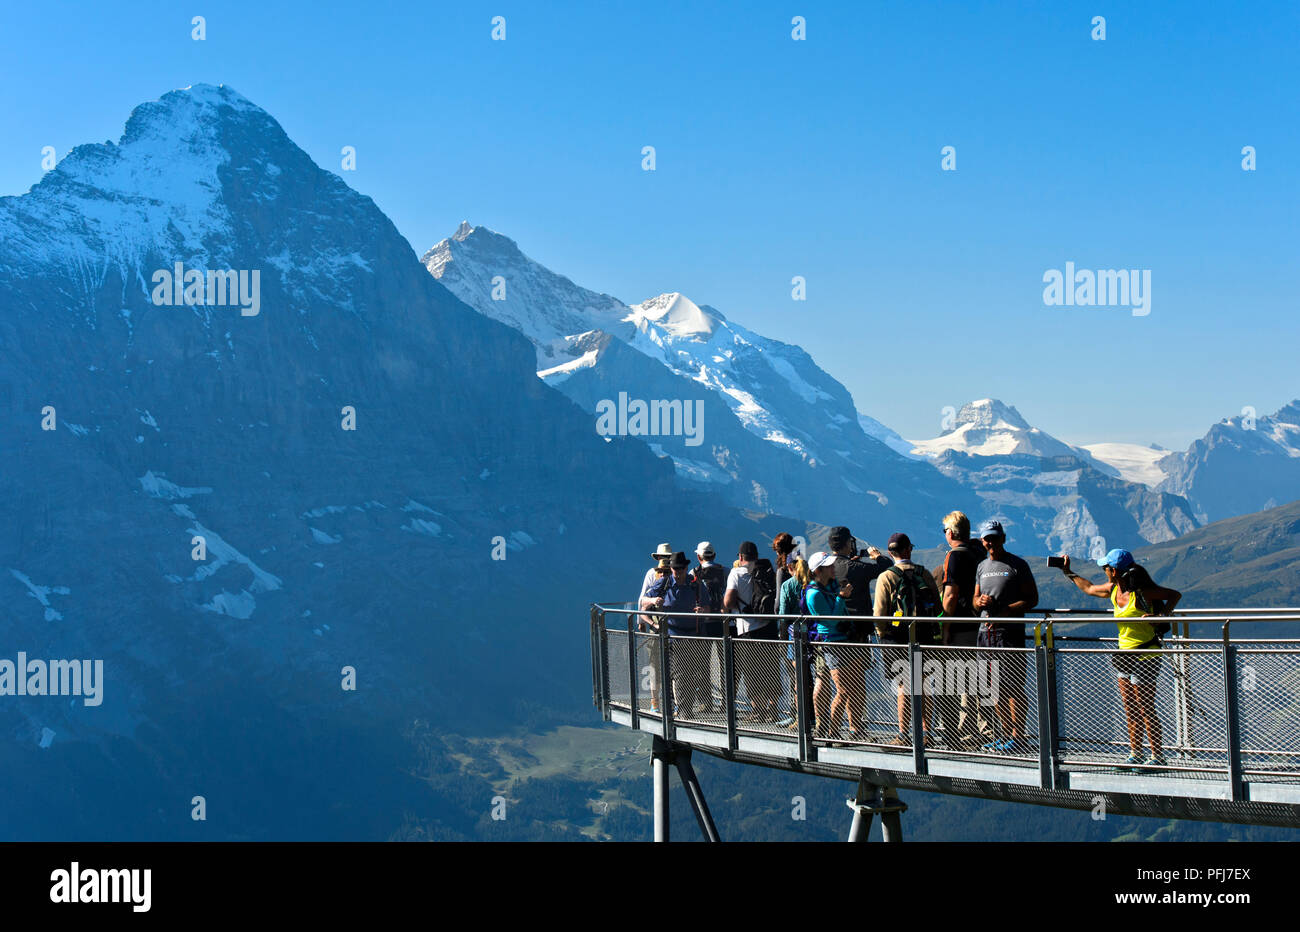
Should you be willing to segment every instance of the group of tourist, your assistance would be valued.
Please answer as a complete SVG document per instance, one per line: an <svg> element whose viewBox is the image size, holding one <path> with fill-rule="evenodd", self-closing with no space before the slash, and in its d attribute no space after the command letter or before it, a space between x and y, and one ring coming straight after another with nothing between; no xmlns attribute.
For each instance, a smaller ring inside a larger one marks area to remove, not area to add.
<svg viewBox="0 0 1300 932"><path fill-rule="evenodd" d="M750 703L745 722L799 726L781 707L786 697L792 710L799 689L811 688L814 736L828 741L841 739L846 725L851 740L880 742L869 734L866 716L867 676L877 654L903 656L911 638L926 647L980 648L979 662L997 664L996 693L990 704L967 690L956 697L956 722L946 723L942 739L949 748L1012 754L1026 750L1026 635L1023 617L1039 603L1038 587L1028 562L1005 549L1006 533L998 519L983 522L974 541L968 516L956 510L942 520L948 551L934 572L912 561L913 546L906 532L891 535L885 553L869 545L863 554L847 526L831 528L827 550L803 556L790 533L778 534L770 544L775 560L760 557L756 543L743 541L730 568L717 563L714 546L706 540L695 547L695 564L664 542L654 552L636 603L643 632L664 629L669 637L722 637L726 623L739 641L734 648L736 675ZM1114 549L1097 561L1106 578L1097 584L1073 571L1068 556L1052 561L1083 593L1110 600L1119 630L1119 650L1112 656L1129 731L1129 765L1166 765L1155 697L1161 666L1162 626L1151 618L1172 613L1181 596L1176 590L1158 586L1127 550ZM669 660L678 717L723 713L718 677L723 666L722 640L697 642L691 662ZM881 675L895 695L898 732L884 743L911 746L911 675L905 663L884 663ZM916 703L926 746L940 741L926 695ZM801 617L809 644L805 670L798 670L794 620ZM750 641L786 641L784 677L773 654ZM657 655L651 653L652 682L661 674ZM855 646L869 643L887 645L882 650ZM1146 758L1143 737L1152 754Z"/></svg>

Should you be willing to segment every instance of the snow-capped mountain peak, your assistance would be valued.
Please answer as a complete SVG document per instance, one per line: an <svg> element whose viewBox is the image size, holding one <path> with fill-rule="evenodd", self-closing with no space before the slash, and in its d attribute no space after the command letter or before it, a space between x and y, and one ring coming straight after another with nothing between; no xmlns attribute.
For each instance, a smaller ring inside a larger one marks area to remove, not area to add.
<svg viewBox="0 0 1300 932"><path fill-rule="evenodd" d="M997 430L1029 430L1033 429L1014 406L1008 405L996 399L986 398L963 405L956 415L956 423L984 429Z"/></svg>
<svg viewBox="0 0 1300 932"><path fill-rule="evenodd" d="M642 317L655 323L668 333L677 338L696 338L707 339L712 336L718 324L725 320L720 313L713 310L706 311L682 294L675 292L661 295L631 307L633 322Z"/></svg>
<svg viewBox="0 0 1300 932"><path fill-rule="evenodd" d="M948 451L979 456L1031 455L1043 457L1074 457L1084 461L1092 461L1089 453L1063 442L1030 425L1014 407L995 399L982 399L962 405L954 416L952 429L936 438L915 443L913 452L934 458Z"/></svg>

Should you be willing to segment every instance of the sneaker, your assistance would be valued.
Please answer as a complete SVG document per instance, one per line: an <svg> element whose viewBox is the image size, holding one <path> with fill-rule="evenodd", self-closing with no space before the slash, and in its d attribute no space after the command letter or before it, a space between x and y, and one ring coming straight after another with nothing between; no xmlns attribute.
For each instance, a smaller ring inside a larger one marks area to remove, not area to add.
<svg viewBox="0 0 1300 932"><path fill-rule="evenodd" d="M991 742L981 745L981 749L985 751L991 751L996 752L1001 751L1003 742L1000 740L995 740Z"/></svg>
<svg viewBox="0 0 1300 932"><path fill-rule="evenodd" d="M1127 766L1120 769L1135 773L1141 773L1142 769L1139 765L1145 764L1145 760L1143 756L1139 754L1130 754L1125 763Z"/></svg>
<svg viewBox="0 0 1300 932"><path fill-rule="evenodd" d="M1155 752L1148 763L1154 766L1160 767L1164 767L1168 765L1167 759L1160 752Z"/></svg>
<svg viewBox="0 0 1300 932"><path fill-rule="evenodd" d="M782 716L776 723L779 727L787 727L785 728L793 727L796 723L795 719L791 716L787 714Z"/></svg>

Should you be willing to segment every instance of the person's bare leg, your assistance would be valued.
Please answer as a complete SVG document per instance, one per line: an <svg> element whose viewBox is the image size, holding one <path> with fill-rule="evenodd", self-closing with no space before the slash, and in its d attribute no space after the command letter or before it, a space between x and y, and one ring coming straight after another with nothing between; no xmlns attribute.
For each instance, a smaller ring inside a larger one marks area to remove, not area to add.
<svg viewBox="0 0 1300 932"><path fill-rule="evenodd" d="M830 684L825 674L819 674L816 678L813 690L813 699L816 716L817 730L823 734L828 733L830 718Z"/></svg>
<svg viewBox="0 0 1300 932"><path fill-rule="evenodd" d="M1118 681L1121 698L1126 718L1132 756L1141 757L1143 753L1141 724L1142 716L1135 687L1126 677L1120 677Z"/></svg>
<svg viewBox="0 0 1300 932"><path fill-rule="evenodd" d="M897 713L898 729L900 734L907 735L910 725L910 711L905 688L901 680L897 684L896 688L897 700Z"/></svg>
<svg viewBox="0 0 1300 932"><path fill-rule="evenodd" d="M1152 750L1153 755L1163 755L1162 727L1155 706L1156 683L1141 682L1135 686L1134 690L1136 694L1138 709L1145 727L1146 734Z"/></svg>
<svg viewBox="0 0 1300 932"><path fill-rule="evenodd" d="M830 676L835 689L835 695L831 703L829 716L830 722L829 734L834 737L839 735L844 718L847 701L847 696L842 686L842 669L830 670Z"/></svg>
<svg viewBox="0 0 1300 932"><path fill-rule="evenodd" d="M1024 736L1023 731L1024 716L1025 712L1024 701L1020 696L1013 695L1008 697L1007 703L1011 737L1016 742L1022 741Z"/></svg>

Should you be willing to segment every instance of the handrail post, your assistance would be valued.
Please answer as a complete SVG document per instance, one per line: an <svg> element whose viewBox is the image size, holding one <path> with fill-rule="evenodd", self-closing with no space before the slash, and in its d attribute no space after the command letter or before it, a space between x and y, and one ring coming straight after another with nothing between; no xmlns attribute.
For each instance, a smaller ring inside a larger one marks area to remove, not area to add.
<svg viewBox="0 0 1300 932"><path fill-rule="evenodd" d="M598 680L598 665L596 628L598 620L598 610L594 602L592 603L589 615L589 645L591 657L593 700L593 705L600 709L600 700Z"/></svg>
<svg viewBox="0 0 1300 932"><path fill-rule="evenodd" d="M811 731L811 678L808 674L809 666L808 647L806 637L807 625L802 615L790 629L795 638L794 647L796 668L793 679L796 706L795 715L797 724L799 761L806 763L809 759L809 751Z"/></svg>
<svg viewBox="0 0 1300 932"><path fill-rule="evenodd" d="M734 648L731 632L731 622L729 618L723 617L723 698L727 740L727 746L730 751L735 751L737 747L735 703Z"/></svg>
<svg viewBox="0 0 1300 932"><path fill-rule="evenodd" d="M1231 800L1235 802L1243 799L1243 785L1240 749L1239 716L1236 671L1236 647L1230 641L1230 620L1225 620L1222 629L1222 648L1223 678L1225 695L1229 790Z"/></svg>
<svg viewBox="0 0 1300 932"><path fill-rule="evenodd" d="M640 673L636 660L636 614L628 614L627 619L629 693L630 725L631 729L635 730L639 729L639 701L638 690Z"/></svg>
<svg viewBox="0 0 1300 932"><path fill-rule="evenodd" d="M671 741L675 736L674 711L673 707L674 693L672 686L672 674L670 666L669 625L667 617L661 619L658 648L660 655L660 695L662 731L665 740Z"/></svg>
<svg viewBox="0 0 1300 932"><path fill-rule="evenodd" d="M1046 618L1046 639L1042 637L1042 621L1035 628L1035 654L1038 697L1040 785L1045 789L1057 789L1059 782L1059 710L1056 677L1056 659L1050 618Z"/></svg>
<svg viewBox="0 0 1300 932"><path fill-rule="evenodd" d="M916 620L909 622L909 638L908 651L910 690L909 702L913 748L913 765L915 774L928 774L928 766L925 754L924 737L922 724L923 690L922 663L923 659L921 649L916 640Z"/></svg>
<svg viewBox="0 0 1300 932"><path fill-rule="evenodd" d="M607 640L605 633L605 611L593 602L591 614L592 626L593 678L594 700L602 715L602 719L607 722L611 719L609 705Z"/></svg>

